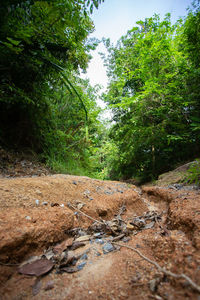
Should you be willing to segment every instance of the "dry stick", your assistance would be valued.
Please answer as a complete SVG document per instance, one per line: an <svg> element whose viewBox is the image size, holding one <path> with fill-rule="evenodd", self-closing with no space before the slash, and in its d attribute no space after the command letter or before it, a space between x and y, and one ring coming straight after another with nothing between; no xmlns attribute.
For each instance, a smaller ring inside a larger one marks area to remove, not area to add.
<svg viewBox="0 0 200 300"><path fill-rule="evenodd" d="M17 266L21 264L13 264L0 262L0 265L7 266Z"/></svg>
<svg viewBox="0 0 200 300"><path fill-rule="evenodd" d="M154 265L157 269L166 275L176 278L184 278L194 289L200 293L200 286L199 286L193 282L191 278L184 274L177 274L170 272L172 271L167 271L166 269L161 267L157 262L151 260L147 257L143 255L140 251L132 247L126 245L118 244L120 243L111 242L112 244L123 247L130 249L134 251L141 257L145 260L149 262L149 263Z"/></svg>
<svg viewBox="0 0 200 300"><path fill-rule="evenodd" d="M74 206L70 203L68 206L68 207L72 207L73 209L78 211L85 216L90 219L102 225L104 225L104 223L97 220L86 214Z"/></svg>

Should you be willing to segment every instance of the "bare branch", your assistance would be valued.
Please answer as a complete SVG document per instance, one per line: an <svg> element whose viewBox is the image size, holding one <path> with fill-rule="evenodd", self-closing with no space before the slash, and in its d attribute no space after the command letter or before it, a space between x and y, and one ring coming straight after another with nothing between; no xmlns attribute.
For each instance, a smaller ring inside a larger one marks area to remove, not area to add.
<svg viewBox="0 0 200 300"><path fill-rule="evenodd" d="M68 205L69 209L71 206L74 210L78 211L85 216L90 219L100 224L104 225L104 223L93 218L80 210L74 206L70 203Z"/></svg>
<svg viewBox="0 0 200 300"><path fill-rule="evenodd" d="M156 262L151 260L147 257L142 254L139 250L134 248L130 246L117 243L111 241L111 243L118 246L127 248L132 250L138 254L141 257L145 260L149 262L149 263L154 265L158 270L168 276L170 276L174 278L182 278L186 280L193 288L194 289L200 293L200 286L199 286L193 282L191 278L184 274L176 274L170 271L169 271L162 267Z"/></svg>

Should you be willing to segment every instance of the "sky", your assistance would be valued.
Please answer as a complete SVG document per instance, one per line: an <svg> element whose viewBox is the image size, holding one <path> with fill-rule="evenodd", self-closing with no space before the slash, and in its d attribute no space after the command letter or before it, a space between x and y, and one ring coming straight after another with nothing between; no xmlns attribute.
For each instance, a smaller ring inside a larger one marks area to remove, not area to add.
<svg viewBox="0 0 200 300"><path fill-rule="evenodd" d="M187 9L191 4L193 0L105 0L99 7L97 11L96 8L91 16L95 26L95 32L89 37L95 37L101 40L103 37L111 39L111 42L115 44L120 37L133 27L135 26L137 21L142 20L148 17L152 17L154 13L159 14L162 19L166 13L171 13L171 19L173 24L178 18L187 14ZM103 86L103 91L105 90L108 82L108 79L106 75L106 67L103 66L103 62L98 52L104 52L106 51L103 45L104 44L100 44L95 51L90 54L94 57L93 58L90 63L86 75L83 75L84 78L89 78L92 85L99 84Z"/></svg>

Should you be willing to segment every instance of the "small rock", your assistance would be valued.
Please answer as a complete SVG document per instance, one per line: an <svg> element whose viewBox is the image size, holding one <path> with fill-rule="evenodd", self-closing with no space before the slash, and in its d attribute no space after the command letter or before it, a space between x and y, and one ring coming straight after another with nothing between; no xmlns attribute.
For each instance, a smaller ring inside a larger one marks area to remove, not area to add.
<svg viewBox="0 0 200 300"><path fill-rule="evenodd" d="M112 191L108 191L108 190L104 192L104 194L109 195L113 195L115 193Z"/></svg>
<svg viewBox="0 0 200 300"><path fill-rule="evenodd" d="M43 207L44 206L47 206L48 204L48 202L44 201L46 202L42 202Z"/></svg>
<svg viewBox="0 0 200 300"><path fill-rule="evenodd" d="M121 240L125 243L126 243L131 240L131 238L126 236Z"/></svg>
<svg viewBox="0 0 200 300"><path fill-rule="evenodd" d="M37 198L35 201L36 205L39 205L39 200Z"/></svg>
<svg viewBox="0 0 200 300"><path fill-rule="evenodd" d="M75 181L71 182L75 185L77 185L77 182Z"/></svg>
<svg viewBox="0 0 200 300"><path fill-rule="evenodd" d="M80 271L81 270L85 267L86 263L87 262L83 262L77 265L77 269Z"/></svg>
<svg viewBox="0 0 200 300"><path fill-rule="evenodd" d="M95 243L100 244L104 244L105 242L101 239L95 239Z"/></svg>
<svg viewBox="0 0 200 300"><path fill-rule="evenodd" d="M60 207L64 207L64 204L61 204Z"/></svg>
<svg viewBox="0 0 200 300"><path fill-rule="evenodd" d="M26 216L25 219L27 220L31 220L31 217L30 216Z"/></svg>
<svg viewBox="0 0 200 300"><path fill-rule="evenodd" d="M95 232L94 237L99 237L103 234L100 232L96 233Z"/></svg>
<svg viewBox="0 0 200 300"><path fill-rule="evenodd" d="M114 246L112 244L108 243L107 243L101 248L103 249L103 253L106 254L115 250Z"/></svg>
<svg viewBox="0 0 200 300"><path fill-rule="evenodd" d="M84 254L80 257L80 260L87 260L88 258L87 254L86 253Z"/></svg>

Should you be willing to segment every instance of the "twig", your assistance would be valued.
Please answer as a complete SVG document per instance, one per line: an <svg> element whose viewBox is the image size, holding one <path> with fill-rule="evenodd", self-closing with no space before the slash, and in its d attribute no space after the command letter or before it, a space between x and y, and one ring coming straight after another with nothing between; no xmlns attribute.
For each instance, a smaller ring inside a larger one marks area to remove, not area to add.
<svg viewBox="0 0 200 300"><path fill-rule="evenodd" d="M124 234L120 234L122 235L119 235L115 237L110 241L114 242L117 241L121 239L126 235Z"/></svg>
<svg viewBox="0 0 200 300"><path fill-rule="evenodd" d="M141 257L145 260L149 262L149 263L154 265L158 270L166 275L176 278L182 278L186 280L194 289L200 293L200 286L199 286L193 282L191 278L184 274L176 274L163 268L156 262L151 260L147 257L143 255L140 251L134 248L127 245L125 245L117 243L111 241L111 243L118 246L123 247L130 249L134 251Z"/></svg>
<svg viewBox="0 0 200 300"><path fill-rule="evenodd" d="M12 264L0 262L0 265L7 266L17 266L21 264Z"/></svg>
<svg viewBox="0 0 200 300"><path fill-rule="evenodd" d="M80 210L74 206L70 203L68 205L69 209L71 206L74 210L78 211L85 216L90 219L102 225L104 225L104 223L93 218Z"/></svg>

